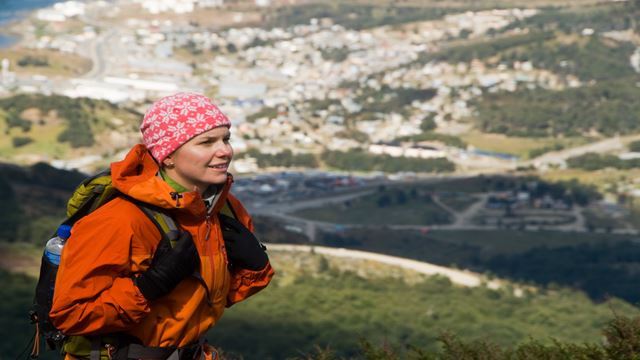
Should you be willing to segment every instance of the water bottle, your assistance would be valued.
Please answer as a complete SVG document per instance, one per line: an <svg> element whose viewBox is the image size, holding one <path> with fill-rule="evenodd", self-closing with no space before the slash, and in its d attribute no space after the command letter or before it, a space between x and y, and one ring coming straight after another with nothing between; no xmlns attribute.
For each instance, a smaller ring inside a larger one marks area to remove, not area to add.
<svg viewBox="0 0 640 360"><path fill-rule="evenodd" d="M46 259L53 265L57 267L60 263L60 259L63 247L66 241L70 235L71 226L67 225L60 225L57 231L57 236L53 237L46 244L44 254Z"/></svg>

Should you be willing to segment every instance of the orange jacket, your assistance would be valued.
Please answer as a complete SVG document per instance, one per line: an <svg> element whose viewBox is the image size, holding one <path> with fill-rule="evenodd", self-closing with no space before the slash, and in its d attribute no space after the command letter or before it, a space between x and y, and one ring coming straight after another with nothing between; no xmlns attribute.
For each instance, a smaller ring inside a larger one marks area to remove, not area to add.
<svg viewBox="0 0 640 360"><path fill-rule="evenodd" d="M143 145L136 145L128 154L124 160L111 165L112 180L115 187L123 193L138 200L167 209L182 229L190 232L200 255L200 272L208 287L212 304L208 304L205 287L196 279L191 277L184 279L170 294L151 302L146 301L131 279L134 275L145 271L149 266L161 236L157 228L137 206L119 197L110 201L76 223L64 248L55 287L53 303L50 315L54 325L68 335L93 335L117 332L124 332L139 338L145 346L184 346L196 342L221 316L225 308L248 297L267 286L274 273L270 265L259 271L240 269L229 270L225 249L217 214L228 198L239 220L253 231L251 219L242 204L228 192L233 180L230 175L211 216L207 217L204 202L197 192L182 193L183 197L175 201L170 194L174 190L157 175L159 168Z"/></svg>

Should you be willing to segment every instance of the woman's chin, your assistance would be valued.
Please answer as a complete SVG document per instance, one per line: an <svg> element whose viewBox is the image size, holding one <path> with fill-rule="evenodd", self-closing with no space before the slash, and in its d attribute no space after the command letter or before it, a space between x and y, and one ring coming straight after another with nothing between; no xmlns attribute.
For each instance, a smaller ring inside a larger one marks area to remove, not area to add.
<svg viewBox="0 0 640 360"><path fill-rule="evenodd" d="M228 175L227 171L223 173L215 174L208 176L206 182L210 184L217 185L225 184L227 180L228 176Z"/></svg>

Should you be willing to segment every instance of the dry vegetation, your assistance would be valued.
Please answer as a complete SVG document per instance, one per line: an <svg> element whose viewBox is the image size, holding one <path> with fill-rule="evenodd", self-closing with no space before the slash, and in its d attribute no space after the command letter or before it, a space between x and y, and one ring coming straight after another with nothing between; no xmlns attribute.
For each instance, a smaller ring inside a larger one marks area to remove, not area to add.
<svg viewBox="0 0 640 360"><path fill-rule="evenodd" d="M57 51L41 49L43 50L30 49L19 46L15 46L9 49L0 49L0 59L7 58L10 62L10 70L20 75L39 75L59 77L73 77L81 75L89 71L91 67L91 61L78 55L63 53ZM32 66L34 65L19 66L19 61L29 57L45 60L49 64L45 66Z"/></svg>

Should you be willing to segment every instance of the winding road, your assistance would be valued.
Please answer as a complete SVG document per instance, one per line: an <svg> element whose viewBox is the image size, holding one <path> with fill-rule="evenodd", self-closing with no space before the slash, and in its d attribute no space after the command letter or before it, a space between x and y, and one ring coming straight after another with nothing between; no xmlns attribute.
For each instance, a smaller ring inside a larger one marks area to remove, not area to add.
<svg viewBox="0 0 640 360"><path fill-rule="evenodd" d="M396 266L430 276L439 275L447 277L452 283L469 287L474 287L486 284L487 287L494 289L500 288L504 282L499 280L490 280L484 275L464 270L458 270L428 263L403 258L356 250L318 246L299 245L287 244L266 244L269 251L302 252L313 253L336 257L353 259L374 261L389 265Z"/></svg>

